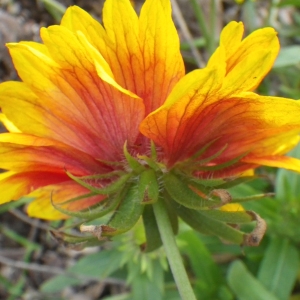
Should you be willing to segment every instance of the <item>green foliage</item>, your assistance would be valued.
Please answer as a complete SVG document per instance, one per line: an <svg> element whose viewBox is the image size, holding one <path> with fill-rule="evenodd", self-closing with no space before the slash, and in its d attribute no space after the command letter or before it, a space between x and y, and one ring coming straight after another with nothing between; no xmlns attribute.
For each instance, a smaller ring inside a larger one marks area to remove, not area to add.
<svg viewBox="0 0 300 300"><path fill-rule="evenodd" d="M299 255L297 249L289 240L285 239L274 238L271 241L266 250L265 255L260 265L259 271L257 275L258 280L270 291L275 295L281 300L288 299L291 293L297 278L299 266Z"/></svg>
<svg viewBox="0 0 300 300"><path fill-rule="evenodd" d="M261 300L279 300L276 296L270 292L248 271L246 267L242 262L238 260L232 263L228 271L227 277L228 283L234 293L238 299L243 300L250 300L254 299Z"/></svg>
<svg viewBox="0 0 300 300"><path fill-rule="evenodd" d="M67 8L58 1L56 0L40 0L45 6L48 11L58 23L61 19L66 9Z"/></svg>

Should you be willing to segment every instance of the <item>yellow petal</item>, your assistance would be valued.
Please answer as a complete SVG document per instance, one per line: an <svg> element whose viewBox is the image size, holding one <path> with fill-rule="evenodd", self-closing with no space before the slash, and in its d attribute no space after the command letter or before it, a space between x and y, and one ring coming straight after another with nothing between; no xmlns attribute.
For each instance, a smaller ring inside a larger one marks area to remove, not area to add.
<svg viewBox="0 0 300 300"><path fill-rule="evenodd" d="M81 43L84 48L88 49L90 55L95 65L97 72L97 73L102 80L108 83L120 91L134 98L139 98L138 96L131 92L121 87L114 79L114 77L110 68L106 61L104 59L102 55L91 45L87 39L81 32L77 32L77 37Z"/></svg>
<svg viewBox="0 0 300 300"><path fill-rule="evenodd" d="M280 46L276 31L272 28L264 28L256 30L246 37L240 44L237 50L233 52L228 52L232 55L227 56L227 71L228 73L239 63L249 56L252 56L254 52L263 50L267 49L272 57L273 61L274 62L278 54ZM227 47L224 43L224 45L227 50ZM271 65L269 69L270 71Z"/></svg>
<svg viewBox="0 0 300 300"><path fill-rule="evenodd" d="M255 31L243 40L241 40L244 28L242 23L230 22L222 31L220 39L220 48L224 49L226 65L226 76L223 87L227 92L228 94L237 93L240 91L251 91L257 88L259 84L270 70L279 52L279 42L277 36L277 34L273 28L264 28ZM217 49L209 61L208 66L218 66L222 68L223 56L220 56L220 49Z"/></svg>
<svg viewBox="0 0 300 300"><path fill-rule="evenodd" d="M247 56L242 60L238 62L225 78L223 84L224 95L237 94L240 92L251 91L256 89L266 75L270 70L274 62L275 58L269 50L261 50L253 52L251 56Z"/></svg>
<svg viewBox="0 0 300 300"><path fill-rule="evenodd" d="M111 67L116 82L121 86L143 98L146 106L146 112L147 114L161 105L176 83L184 74L184 67L179 47L179 38L171 17L171 13L170 2L166 0L147 0L142 8L140 17L139 19L128 0L109 0L105 2L103 13L103 20L105 29L89 15L78 7L72 7L68 9L62 21L62 25L74 32L81 31L88 40L101 54Z"/></svg>
<svg viewBox="0 0 300 300"><path fill-rule="evenodd" d="M179 80L184 76L185 70L182 57L180 51L180 43L177 31L173 22L171 14L171 6L169 0L147 0L142 8L139 21L140 29L139 39L144 59L144 81L145 87L143 94L145 101L147 112L151 112L161 106Z"/></svg>
<svg viewBox="0 0 300 300"><path fill-rule="evenodd" d="M224 56L225 60L234 55L238 48L239 48L242 38L244 30L244 27L242 22L236 23L238 22L232 21L226 26L224 28L221 33L220 38L220 45L224 50ZM209 60L208 65L209 66L221 64L219 63L223 61L223 58L219 59L221 58L215 54L219 51L215 51L214 53Z"/></svg>
<svg viewBox="0 0 300 300"><path fill-rule="evenodd" d="M275 156L277 155L271 156L264 156L260 157L250 156L242 159L243 162L251 163L259 165L281 168L282 168L298 172L300 172L300 159L284 156Z"/></svg>
<svg viewBox="0 0 300 300"><path fill-rule="evenodd" d="M245 211L242 205L238 203L229 203L225 205L224 204L221 208L220 206L220 210L224 211L237 212L241 212Z"/></svg>
<svg viewBox="0 0 300 300"><path fill-rule="evenodd" d="M226 49L226 57L229 58L233 56L235 54L239 47L242 40L244 30L244 26L242 22L238 22L232 21L226 26L224 28L221 33L220 38L220 45L223 45Z"/></svg>
<svg viewBox="0 0 300 300"><path fill-rule="evenodd" d="M7 117L7 116L2 113L0 113L0 122L2 122L2 123L6 128L9 132L21 132Z"/></svg>
<svg viewBox="0 0 300 300"><path fill-rule="evenodd" d="M43 30L43 34L47 47L24 42L11 47L10 51L19 74L25 84L24 88L14 96L10 85L2 87L8 91L0 96L0 105L6 105L3 110L22 132L32 133L57 139L86 152L105 160L116 160L122 156L122 147L127 139L129 145L134 143L139 133L138 128L140 122L144 116L144 105L141 99L134 98L125 93L118 84L112 85L113 79L107 74L106 81L112 80L108 84L99 77L97 66L102 62L90 47L82 45L83 39L79 40L75 35L62 27L54 26L47 30ZM28 122L26 127L25 120L17 120L11 116L17 114L11 111L15 108L7 100L12 96L22 105L24 111L33 111L30 115L26 115L23 119L38 119L38 122ZM52 57L44 60L50 51ZM42 123L41 127L33 123ZM107 66L103 66L103 73ZM30 91L26 96L26 90ZM21 128L20 123L25 124ZM28 110L24 108L30 106Z"/></svg>
<svg viewBox="0 0 300 300"><path fill-rule="evenodd" d="M7 118L18 128L25 133L61 140L71 145L77 144L81 143L78 130L74 125L68 124L67 120L68 116L71 118L70 112L73 112L73 119L77 113L72 108L71 103L68 108L63 105L50 101L46 95L39 97L25 84L20 82L5 82L0 85L0 105ZM59 101L61 98L65 99L62 95L55 100Z"/></svg>

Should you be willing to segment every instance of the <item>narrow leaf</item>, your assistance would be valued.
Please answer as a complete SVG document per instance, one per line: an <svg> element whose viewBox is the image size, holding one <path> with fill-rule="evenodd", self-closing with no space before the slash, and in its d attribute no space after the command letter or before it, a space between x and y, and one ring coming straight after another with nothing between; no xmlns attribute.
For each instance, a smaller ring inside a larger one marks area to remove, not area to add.
<svg viewBox="0 0 300 300"><path fill-rule="evenodd" d="M299 264L299 258L297 249L286 239L274 238L269 245L266 251L258 273L258 279L272 292L276 295L279 299L284 300L288 299L290 295L295 283L297 279L298 270Z"/></svg>
<svg viewBox="0 0 300 300"><path fill-rule="evenodd" d="M280 300L276 296L266 289L247 269L244 264L240 261L236 261L231 264L227 276L228 283L230 287L236 296L240 300Z"/></svg>
<svg viewBox="0 0 300 300"><path fill-rule="evenodd" d="M121 196L122 194L120 191L118 194L112 195L105 199L100 203L86 210L78 211L70 211L61 207L61 203L60 205L55 204L51 198L51 202L54 208L56 209L60 212L70 216L91 221L97 218L99 218L107 214L115 209L121 200ZM75 201L84 198L90 197L96 195L93 193L91 193L86 195L78 197L73 199Z"/></svg>

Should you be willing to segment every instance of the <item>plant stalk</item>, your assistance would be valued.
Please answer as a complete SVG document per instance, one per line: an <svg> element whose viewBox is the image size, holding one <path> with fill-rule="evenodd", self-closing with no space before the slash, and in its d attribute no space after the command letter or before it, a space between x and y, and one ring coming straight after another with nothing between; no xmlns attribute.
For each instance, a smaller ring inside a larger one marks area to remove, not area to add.
<svg viewBox="0 0 300 300"><path fill-rule="evenodd" d="M165 205L162 199L158 199L160 200L153 204L153 208L156 220L165 251L169 262L170 267L182 300L196 300L196 298L192 288L188 277L185 269L183 263L179 250L176 243L175 238L170 221Z"/></svg>

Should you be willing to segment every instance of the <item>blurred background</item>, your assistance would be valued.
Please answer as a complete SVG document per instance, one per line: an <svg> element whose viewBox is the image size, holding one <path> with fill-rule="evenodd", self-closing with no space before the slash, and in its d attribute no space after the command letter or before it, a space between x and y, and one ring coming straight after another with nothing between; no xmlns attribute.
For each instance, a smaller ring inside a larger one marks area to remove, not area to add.
<svg viewBox="0 0 300 300"><path fill-rule="evenodd" d="M24 208L29 199L18 201L0 206L0 299L57 300L94 300L98 299L113 300L175 300L180 299L162 249L149 254L141 252L140 245L142 224L138 223L132 231L102 245L80 250L64 245L50 235L49 230L62 226L62 222L45 222L27 217ZM249 183L245 183L229 190L234 197L242 197L269 192L276 192L276 196L246 203L245 207L260 214L268 222L268 230L260 246L255 248L245 248L224 243L216 237L206 236L196 232L182 223L177 239L189 275L198 299L211 300L231 300L235 299L248 300L300 300L300 274L299 270L300 234L300 175L289 171L263 168L257 171L258 178ZM300 0L235 1L231 0L173 0L173 17L180 36L182 53L184 57L187 71L205 66L208 59L217 46L220 32L225 25L232 20L243 21L247 35L258 28L271 26L277 29L281 44L281 52L271 72L262 83L258 90L260 94L281 96L296 99L300 99ZM0 0L0 81L19 80L5 46L6 42L17 42L23 40L40 41L39 32L40 27L58 24L65 9L71 5L77 5L91 13L100 22L103 0ZM132 1L138 12L143 1ZM300 157L300 147L293 150L293 157Z"/></svg>

